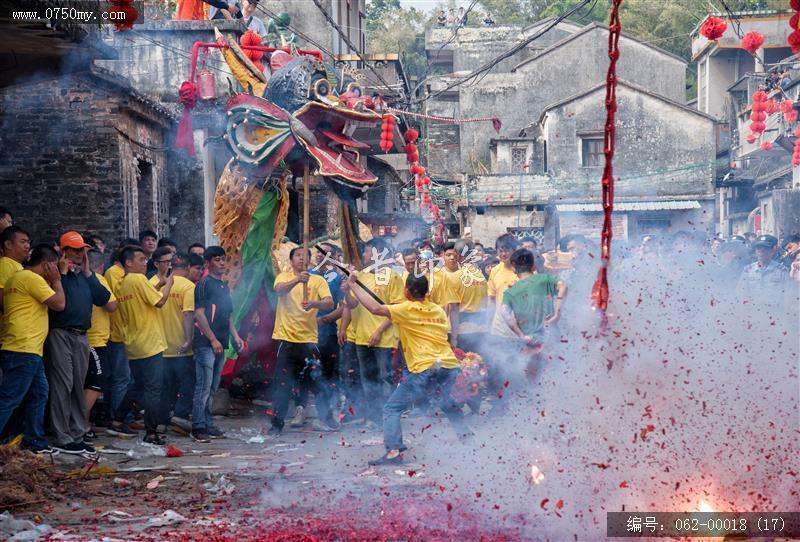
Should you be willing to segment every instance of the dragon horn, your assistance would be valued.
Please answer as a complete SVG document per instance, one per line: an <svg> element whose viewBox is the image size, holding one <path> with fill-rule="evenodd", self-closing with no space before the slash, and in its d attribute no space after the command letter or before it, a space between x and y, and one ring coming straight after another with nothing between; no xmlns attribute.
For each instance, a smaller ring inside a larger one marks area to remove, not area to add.
<svg viewBox="0 0 800 542"><path fill-rule="evenodd" d="M248 85L252 86L254 96L263 96L266 88L267 79L262 71L256 67L254 63L249 59L231 34L226 38L216 27L214 30L217 43L226 46L220 49L224 59L233 74L243 88L247 89Z"/></svg>

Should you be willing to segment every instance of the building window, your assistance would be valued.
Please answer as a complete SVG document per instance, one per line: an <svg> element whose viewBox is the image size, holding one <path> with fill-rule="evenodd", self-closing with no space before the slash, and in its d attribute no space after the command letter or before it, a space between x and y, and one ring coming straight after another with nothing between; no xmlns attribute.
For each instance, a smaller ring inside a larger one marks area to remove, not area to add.
<svg viewBox="0 0 800 542"><path fill-rule="evenodd" d="M581 158L583 167L598 167L603 165L603 138L597 137L590 138L581 138Z"/></svg>
<svg viewBox="0 0 800 542"><path fill-rule="evenodd" d="M528 168L527 152L527 148L511 148L511 159L512 173L526 173Z"/></svg>

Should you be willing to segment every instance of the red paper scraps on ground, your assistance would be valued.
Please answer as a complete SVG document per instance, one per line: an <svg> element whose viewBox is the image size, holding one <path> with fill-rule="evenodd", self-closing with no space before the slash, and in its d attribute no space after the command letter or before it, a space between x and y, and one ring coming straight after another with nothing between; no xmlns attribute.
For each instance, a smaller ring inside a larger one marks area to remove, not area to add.
<svg viewBox="0 0 800 542"><path fill-rule="evenodd" d="M173 445L169 445L167 448L166 453L167 457L183 457L183 453L178 447Z"/></svg>
<svg viewBox="0 0 800 542"><path fill-rule="evenodd" d="M549 498L544 498L540 503L540 507L544 510L547 510L546 505L549 501Z"/></svg>

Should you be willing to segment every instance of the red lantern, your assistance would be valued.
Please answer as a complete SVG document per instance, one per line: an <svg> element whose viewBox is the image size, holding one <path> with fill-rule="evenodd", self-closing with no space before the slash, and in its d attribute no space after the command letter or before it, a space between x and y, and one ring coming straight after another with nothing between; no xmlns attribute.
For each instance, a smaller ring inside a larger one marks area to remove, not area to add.
<svg viewBox="0 0 800 542"><path fill-rule="evenodd" d="M769 98L766 92L759 90L753 94L752 98L754 102L764 102L768 101Z"/></svg>
<svg viewBox="0 0 800 542"><path fill-rule="evenodd" d="M790 0L790 5L793 11L800 11L800 0Z"/></svg>
<svg viewBox="0 0 800 542"><path fill-rule="evenodd" d="M421 181L424 185L430 185L431 183L431 179L428 177L426 176L422 178Z"/></svg>
<svg viewBox="0 0 800 542"><path fill-rule="evenodd" d="M385 153L389 152L392 148L394 144L390 141L382 139L379 144L379 146Z"/></svg>
<svg viewBox="0 0 800 542"><path fill-rule="evenodd" d="M785 114L793 110L794 102L788 99L783 99L779 104L781 111Z"/></svg>
<svg viewBox="0 0 800 542"><path fill-rule="evenodd" d="M754 32L748 32L743 38L741 42L742 48L753 54L762 46L765 40L764 36L758 32L752 31Z"/></svg>
<svg viewBox="0 0 800 542"><path fill-rule="evenodd" d="M406 131L405 136L405 140L410 143L417 141L419 136L419 132L412 128L410 128Z"/></svg>
<svg viewBox="0 0 800 542"><path fill-rule="evenodd" d="M414 164L416 165L412 165L409 169L409 172L414 175L424 175L425 173L425 168L417 164Z"/></svg>
<svg viewBox="0 0 800 542"><path fill-rule="evenodd" d="M779 106L778 105L777 101L775 99L771 99L765 102L765 111L768 115L772 115L773 114L777 111Z"/></svg>
<svg viewBox="0 0 800 542"><path fill-rule="evenodd" d="M797 121L798 117L798 111L796 110L791 110L791 111L784 113L784 117L787 123L793 123Z"/></svg>
<svg viewBox="0 0 800 542"><path fill-rule="evenodd" d="M770 151L772 148L772 143L768 142L764 142L761 146L761 149L765 151Z"/></svg>
<svg viewBox="0 0 800 542"><path fill-rule="evenodd" d="M717 17L710 17L700 26L700 34L710 41L715 41L723 36L727 28L727 23L723 20Z"/></svg>
<svg viewBox="0 0 800 542"><path fill-rule="evenodd" d="M750 130L755 134L759 134L764 131L766 127L764 123L762 122L752 122L750 125Z"/></svg>
<svg viewBox="0 0 800 542"><path fill-rule="evenodd" d="M761 111L753 111L750 116L750 120L756 122L762 122L766 120L767 116L765 112Z"/></svg>
<svg viewBox="0 0 800 542"><path fill-rule="evenodd" d="M196 86L199 99L204 100L212 101L217 99L217 92L215 78L214 74L209 69L203 69L197 73L197 82Z"/></svg>
<svg viewBox="0 0 800 542"><path fill-rule="evenodd" d="M750 134L746 139L747 143L751 144L756 143L754 142L758 139L752 134Z"/></svg>
<svg viewBox="0 0 800 542"><path fill-rule="evenodd" d="M798 24L800 24L800 13L795 13L790 19L789 24L790 28L794 30L798 29Z"/></svg>
<svg viewBox="0 0 800 542"><path fill-rule="evenodd" d="M766 107L764 102L756 101L754 101L751 106L752 111L757 112L762 112L764 111Z"/></svg>

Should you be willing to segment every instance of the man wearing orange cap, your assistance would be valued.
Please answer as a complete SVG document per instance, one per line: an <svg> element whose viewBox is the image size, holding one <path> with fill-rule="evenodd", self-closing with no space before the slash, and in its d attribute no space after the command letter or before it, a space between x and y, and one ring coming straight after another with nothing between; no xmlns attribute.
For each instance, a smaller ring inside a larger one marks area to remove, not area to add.
<svg viewBox="0 0 800 542"><path fill-rule="evenodd" d="M89 429L85 415L84 384L90 359L90 350L87 333L91 325L92 307L107 305L111 294L99 281L91 269L88 258L88 246L79 233L71 231L62 235L59 242L63 254L59 264L65 297L65 307L63 311L50 313L50 328L44 347L45 366L50 387L50 408L51 428L55 438L55 448L63 453L74 454L90 454L95 452L93 447L83 441Z"/></svg>

